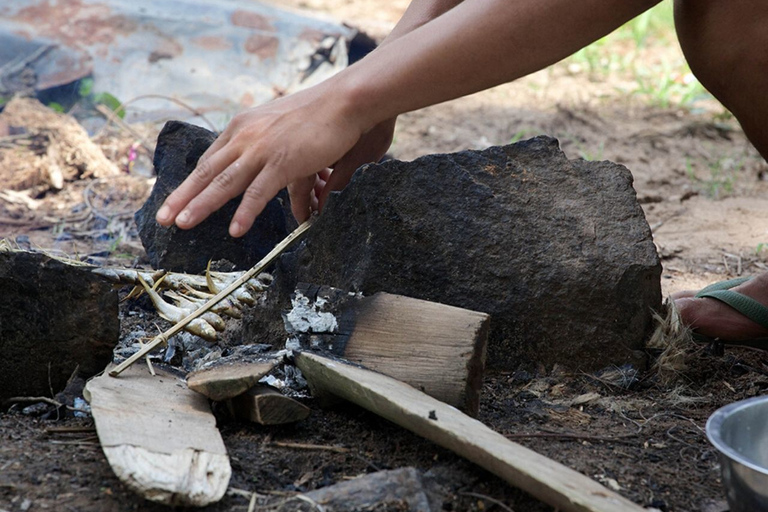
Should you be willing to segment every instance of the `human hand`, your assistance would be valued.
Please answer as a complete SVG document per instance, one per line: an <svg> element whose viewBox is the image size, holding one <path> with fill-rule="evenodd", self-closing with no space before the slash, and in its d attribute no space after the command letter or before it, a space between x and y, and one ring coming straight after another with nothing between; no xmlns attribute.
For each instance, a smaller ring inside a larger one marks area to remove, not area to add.
<svg viewBox="0 0 768 512"><path fill-rule="evenodd" d="M389 148L392 143L396 121L396 117L383 121L361 136L357 143L333 166L332 172L318 173L315 190L318 205L317 209L322 209L331 191L342 190L349 182L355 171L364 164L379 161Z"/></svg>
<svg viewBox="0 0 768 512"><path fill-rule="evenodd" d="M230 225L230 236L239 237L246 233L267 203L278 191L287 186L291 197L294 215L301 221L310 215L311 193L318 184L317 192L321 192L324 184L318 183L319 175L328 178L326 168L341 160L358 141L365 128L362 121L351 115L353 110L342 92L335 91L331 83L326 83L279 99L237 115L200 159L196 168L178 188L170 194L156 215L158 223L165 226L175 224L184 230L194 227L231 199L243 193L243 197Z"/></svg>

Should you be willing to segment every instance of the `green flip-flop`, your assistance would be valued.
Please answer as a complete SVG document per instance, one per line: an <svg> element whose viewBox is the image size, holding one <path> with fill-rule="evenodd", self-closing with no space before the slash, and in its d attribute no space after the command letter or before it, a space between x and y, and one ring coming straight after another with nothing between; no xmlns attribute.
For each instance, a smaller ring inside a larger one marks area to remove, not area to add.
<svg viewBox="0 0 768 512"><path fill-rule="evenodd" d="M721 301L764 328L768 329L768 307L740 293L732 291L731 289L751 279L750 276L723 281L707 286L696 294L694 298L711 298ZM760 349L768 350L768 337L764 337L737 341L731 341L719 338L714 338L693 332L693 338L697 341L707 343L719 343L731 345L747 346Z"/></svg>

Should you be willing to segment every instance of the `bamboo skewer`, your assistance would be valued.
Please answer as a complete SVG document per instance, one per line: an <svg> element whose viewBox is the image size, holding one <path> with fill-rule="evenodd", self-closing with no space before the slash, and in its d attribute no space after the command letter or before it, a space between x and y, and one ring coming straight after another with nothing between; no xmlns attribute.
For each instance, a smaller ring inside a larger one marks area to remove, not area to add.
<svg viewBox="0 0 768 512"><path fill-rule="evenodd" d="M315 216L312 217L297 228L276 246L260 261L256 265L209 300L201 307L161 334L145 345L137 352L109 372L110 377L116 377L130 366L183 329L187 324L203 314L269 265L284 251L299 239L313 224Z"/></svg>

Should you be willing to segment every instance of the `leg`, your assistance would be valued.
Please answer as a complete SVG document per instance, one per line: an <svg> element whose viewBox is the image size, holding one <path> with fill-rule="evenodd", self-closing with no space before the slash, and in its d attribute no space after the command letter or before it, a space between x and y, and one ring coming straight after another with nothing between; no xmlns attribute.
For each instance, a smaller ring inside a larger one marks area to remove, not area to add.
<svg viewBox="0 0 768 512"><path fill-rule="evenodd" d="M729 306L715 299L709 298L694 298L695 292L682 292L672 296L679 310L683 322L702 334L711 337L717 337L729 341L740 341L764 337L768 336L768 330L745 317ZM768 273L764 273L732 289L757 301L764 305L768 305Z"/></svg>
<svg viewBox="0 0 768 512"><path fill-rule="evenodd" d="M768 3L763 0L675 0L675 21L680 44L693 72L704 86L736 116L747 136L764 158L768 159L768 62ZM673 297L679 309L683 322L705 335L735 341L768 336L766 330L719 301L709 298L693 298L694 293L684 292ZM768 272L733 289L756 300L764 305L768 305Z"/></svg>
<svg viewBox="0 0 768 512"><path fill-rule="evenodd" d="M763 0L675 0L675 22L680 43L686 58L693 72L703 85L736 116L748 137L764 158L768 159L768 69L768 3Z"/></svg>

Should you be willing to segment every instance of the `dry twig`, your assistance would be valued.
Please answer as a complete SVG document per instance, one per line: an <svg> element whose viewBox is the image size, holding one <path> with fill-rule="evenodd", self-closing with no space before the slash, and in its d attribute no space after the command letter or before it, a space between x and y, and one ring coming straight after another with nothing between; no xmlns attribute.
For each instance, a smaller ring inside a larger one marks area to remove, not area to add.
<svg viewBox="0 0 768 512"><path fill-rule="evenodd" d="M320 445L299 443L281 442L272 442L270 445L279 447L296 449L329 451L337 453L349 453L349 449L343 447L326 445Z"/></svg>

